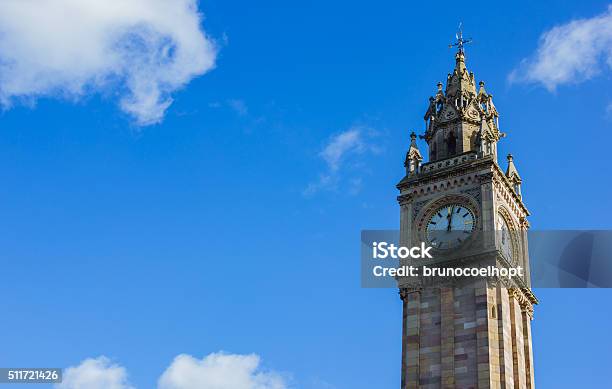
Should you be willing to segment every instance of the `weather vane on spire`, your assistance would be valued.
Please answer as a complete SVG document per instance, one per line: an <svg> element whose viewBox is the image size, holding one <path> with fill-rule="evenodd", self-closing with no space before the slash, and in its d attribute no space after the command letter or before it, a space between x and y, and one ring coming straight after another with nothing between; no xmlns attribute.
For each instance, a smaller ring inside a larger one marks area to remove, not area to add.
<svg viewBox="0 0 612 389"><path fill-rule="evenodd" d="M472 42L472 38L464 39L463 37L462 22L460 22L456 36L457 41L456 42L449 45L449 48L456 47L458 47L458 49L460 53L464 53L464 45Z"/></svg>

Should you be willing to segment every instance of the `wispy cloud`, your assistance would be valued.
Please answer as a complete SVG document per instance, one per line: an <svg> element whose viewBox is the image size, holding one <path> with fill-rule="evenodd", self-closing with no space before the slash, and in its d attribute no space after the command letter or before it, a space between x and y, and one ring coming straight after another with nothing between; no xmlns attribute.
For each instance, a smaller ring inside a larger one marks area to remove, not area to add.
<svg viewBox="0 0 612 389"><path fill-rule="evenodd" d="M6 108L18 101L32 102L41 97L59 98L77 100L90 94L117 95L121 109L133 117L138 125L148 125L160 122L172 101L172 94L190 82L195 77L203 74L214 68L217 52L216 46L201 27L201 16L197 10L197 0L78 0L46 0L30 1L6 0L0 2L0 102Z"/></svg>
<svg viewBox="0 0 612 389"><path fill-rule="evenodd" d="M361 128L352 128L348 130L332 137L328 143L319 154L326 162L330 170L334 172L339 170L343 159L350 153L362 153L365 147Z"/></svg>
<svg viewBox="0 0 612 389"><path fill-rule="evenodd" d="M244 100L238 99L231 99L227 101L228 106L235 112L240 116L246 116L248 113L248 108Z"/></svg>
<svg viewBox="0 0 612 389"><path fill-rule="evenodd" d="M542 34L536 52L529 58L524 59L521 63L509 76L509 82L540 83L552 92L560 85L570 83L577 83L589 79L605 70L612 69L612 5L607 10L601 14L591 18L579 19L557 26Z"/></svg>
<svg viewBox="0 0 612 389"><path fill-rule="evenodd" d="M215 101L208 103L208 107L212 109L227 109L233 113L238 115L242 117L249 116L249 109L247 103L242 99L228 99L221 101Z"/></svg>
<svg viewBox="0 0 612 389"><path fill-rule="evenodd" d="M320 173L319 178L307 186L303 192L304 196L311 196L322 190L326 190L335 189L342 177L343 171L347 164L347 160L351 157L362 155L366 153L379 153L380 147L374 143L372 139L376 132L366 127L360 126L354 126L343 132L333 135L328 141L319 153L319 157L325 162L326 168L324 172ZM352 177L348 183L348 193L355 194L360 191L362 184L362 179L359 177Z"/></svg>
<svg viewBox="0 0 612 389"><path fill-rule="evenodd" d="M184 354L177 356L167 369L163 373L158 381L157 389L289 389L287 381L282 375L276 372L262 369L260 365L260 357L255 354L243 355L223 353L214 353L200 359ZM128 382L126 369L111 362L108 358L101 357L94 359L87 359L77 366L66 369L62 383L55 386L56 389L135 389Z"/></svg>

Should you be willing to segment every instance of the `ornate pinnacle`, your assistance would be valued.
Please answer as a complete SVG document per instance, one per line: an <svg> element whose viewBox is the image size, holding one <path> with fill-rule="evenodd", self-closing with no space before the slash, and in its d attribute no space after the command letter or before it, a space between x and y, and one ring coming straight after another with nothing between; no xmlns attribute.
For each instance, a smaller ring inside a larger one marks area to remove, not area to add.
<svg viewBox="0 0 612 389"><path fill-rule="evenodd" d="M508 154L507 157L508 162L508 166L505 174L506 174L507 177L516 182L519 183L522 181L520 176L513 161L513 157L512 154Z"/></svg>
<svg viewBox="0 0 612 389"><path fill-rule="evenodd" d="M409 175L417 174L419 171L419 167L421 162L423 158L420 152L416 143L417 135L413 130L410 135L411 141L409 149L407 153L404 165L406 168L406 174Z"/></svg>

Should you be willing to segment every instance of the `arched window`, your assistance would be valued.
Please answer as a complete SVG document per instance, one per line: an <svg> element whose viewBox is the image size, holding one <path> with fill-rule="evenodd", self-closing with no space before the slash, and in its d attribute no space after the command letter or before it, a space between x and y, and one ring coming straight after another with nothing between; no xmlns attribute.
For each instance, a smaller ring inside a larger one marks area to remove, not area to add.
<svg viewBox="0 0 612 389"><path fill-rule="evenodd" d="M455 134L452 130L448 136L447 142L447 146L448 154L450 156L456 154L456 138Z"/></svg>
<svg viewBox="0 0 612 389"><path fill-rule="evenodd" d="M437 159L437 146L436 142L434 142L431 149L431 153L430 160L433 161Z"/></svg>
<svg viewBox="0 0 612 389"><path fill-rule="evenodd" d="M491 318L493 319L497 319L497 309L496 305L493 305L491 308Z"/></svg>
<svg viewBox="0 0 612 389"><path fill-rule="evenodd" d="M486 155L488 155L492 154L492 145L490 141L486 141L485 143L485 147Z"/></svg>

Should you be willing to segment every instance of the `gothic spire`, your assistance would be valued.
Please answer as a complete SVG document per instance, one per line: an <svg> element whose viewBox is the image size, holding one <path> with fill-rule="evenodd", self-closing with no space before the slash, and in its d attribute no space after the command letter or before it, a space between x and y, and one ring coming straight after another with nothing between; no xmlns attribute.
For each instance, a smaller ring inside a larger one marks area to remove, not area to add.
<svg viewBox="0 0 612 389"><path fill-rule="evenodd" d="M512 184L513 187L516 194L520 197L522 196L521 192L521 188L522 180L518 172L514 163L512 154L507 154L508 165L505 174Z"/></svg>
<svg viewBox="0 0 612 389"><path fill-rule="evenodd" d="M508 154L507 156L508 164L505 175L510 179L513 181L521 182L522 180L518 172L514 163L512 154Z"/></svg>
<svg viewBox="0 0 612 389"><path fill-rule="evenodd" d="M406 174L410 175L418 173L419 166L423 159L421 154L416 143L417 134L413 131L410 135L411 141L410 146L405 159Z"/></svg>
<svg viewBox="0 0 612 389"><path fill-rule="evenodd" d="M469 72L465 63L465 54L462 52L457 52L455 56L456 64L452 74L450 72L447 78L446 92L447 96L466 99L472 98L476 96L476 86L473 72Z"/></svg>
<svg viewBox="0 0 612 389"><path fill-rule="evenodd" d="M425 115L426 129L423 137L429 145L429 160L433 161L448 158L458 154L469 152L477 152L481 157L490 156L496 160L496 142L505 135L499 131L499 115L493 103L492 95L487 92L484 87L484 82L480 82L477 90L474 73L467 70L464 46L472 39L464 39L461 24L457 36L457 41L450 47L458 47L455 56L455 66L452 72L448 74L445 89L442 83L438 83L437 93L429 99L429 106Z"/></svg>

